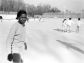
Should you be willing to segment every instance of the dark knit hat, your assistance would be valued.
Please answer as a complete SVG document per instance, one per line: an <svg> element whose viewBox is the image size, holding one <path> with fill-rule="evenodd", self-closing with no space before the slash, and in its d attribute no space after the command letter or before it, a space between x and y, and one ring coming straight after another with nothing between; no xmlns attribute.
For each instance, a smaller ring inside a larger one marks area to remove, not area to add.
<svg viewBox="0 0 84 63"><path fill-rule="evenodd" d="M26 14L27 16L27 12L24 10L19 10L17 14L16 20L17 19L23 14Z"/></svg>

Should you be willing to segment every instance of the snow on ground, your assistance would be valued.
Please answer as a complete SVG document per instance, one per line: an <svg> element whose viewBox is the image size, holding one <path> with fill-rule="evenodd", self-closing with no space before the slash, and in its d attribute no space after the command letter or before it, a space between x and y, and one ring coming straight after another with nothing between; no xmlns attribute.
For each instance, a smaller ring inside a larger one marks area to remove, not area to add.
<svg viewBox="0 0 84 63"><path fill-rule="evenodd" d="M78 33L75 32L69 33L60 32L52 29L62 28L61 25L61 23L63 19L57 18L42 18L40 22L39 23L38 19L30 19L29 22L26 23L27 28L26 33L27 31L27 40L28 50L24 52L23 53L22 57L23 56L24 63L84 63L84 41L83 43L84 39L83 39L84 37L84 30L83 26L84 26L83 24L81 25L80 32ZM13 63L8 61L7 60L7 55L9 52L7 51L6 44L7 35L8 35L10 28L12 25L13 24L17 21L15 20L2 20L4 21L0 22L0 62L3 63ZM12 16L12 18L15 18L15 16ZM6 18L8 19L7 16Z"/></svg>

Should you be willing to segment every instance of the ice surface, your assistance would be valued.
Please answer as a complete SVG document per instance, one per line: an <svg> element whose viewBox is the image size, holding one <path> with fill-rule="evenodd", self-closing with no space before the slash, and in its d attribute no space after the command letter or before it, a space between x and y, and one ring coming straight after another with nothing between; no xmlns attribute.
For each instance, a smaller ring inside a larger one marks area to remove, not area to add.
<svg viewBox="0 0 84 63"><path fill-rule="evenodd" d="M23 52L23 59L24 63L84 63L84 34L83 36L84 32L84 27L83 29L84 25L82 24L80 27L80 32L78 33L75 32L67 33L62 32L54 30L52 29L63 28L61 27L62 21L64 19L56 18L42 18L40 22L39 21L38 19L30 19L29 22L26 23L27 28L26 33L27 31L27 43L28 47L27 51ZM6 42L7 36L9 32L10 28L12 25L13 24L17 21L13 19L15 19L15 15L3 15L5 16L4 19L9 19L7 20L2 20L2 22L0 22L0 62L3 63L13 63L8 61L7 60L7 54L9 53L6 46L7 44ZM9 20L12 19L14 20ZM83 22L83 20L81 21Z"/></svg>

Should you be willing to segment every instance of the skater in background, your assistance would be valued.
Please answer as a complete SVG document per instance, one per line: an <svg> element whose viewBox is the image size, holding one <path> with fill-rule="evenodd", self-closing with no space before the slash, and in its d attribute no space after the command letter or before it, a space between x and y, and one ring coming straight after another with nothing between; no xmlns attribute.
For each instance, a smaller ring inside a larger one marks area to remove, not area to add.
<svg viewBox="0 0 84 63"><path fill-rule="evenodd" d="M80 24L81 24L80 19L79 17L77 23L77 28L76 32L79 32Z"/></svg>
<svg viewBox="0 0 84 63"><path fill-rule="evenodd" d="M7 43L10 43L10 46L9 44L11 51L12 56L13 54L13 60L12 58L13 63L23 63L23 58L21 57L22 55L22 50L20 49L24 49L27 50L27 45L25 39L26 35L25 37L26 33L25 24L28 19L27 16L27 12L24 10L20 10L19 12L18 10L17 17L16 19L19 21L15 23L11 28L7 39Z"/></svg>
<svg viewBox="0 0 84 63"><path fill-rule="evenodd" d="M68 31L66 29L66 20L68 19L63 19L62 24L63 33L64 32Z"/></svg>
<svg viewBox="0 0 84 63"><path fill-rule="evenodd" d="M72 18L70 18L65 22L66 26L67 32L71 32L72 31L71 28L72 24L74 24L74 21L73 23Z"/></svg>
<svg viewBox="0 0 84 63"><path fill-rule="evenodd" d="M1 15L0 17L1 23L3 18Z"/></svg>

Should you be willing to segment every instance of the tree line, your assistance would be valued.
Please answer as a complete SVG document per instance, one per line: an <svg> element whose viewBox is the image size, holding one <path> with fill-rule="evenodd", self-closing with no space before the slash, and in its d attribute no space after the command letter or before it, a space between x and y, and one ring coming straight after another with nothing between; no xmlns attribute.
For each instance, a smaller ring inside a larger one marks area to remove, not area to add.
<svg viewBox="0 0 84 63"><path fill-rule="evenodd" d="M21 9L25 9L28 13L28 14L32 16L37 15L42 15L43 13L54 12L62 12L57 8L55 7L51 7L51 6L47 4L45 5L37 5L37 6L26 4L22 1L24 0L1 0L0 9L0 11L9 12L16 12Z"/></svg>

